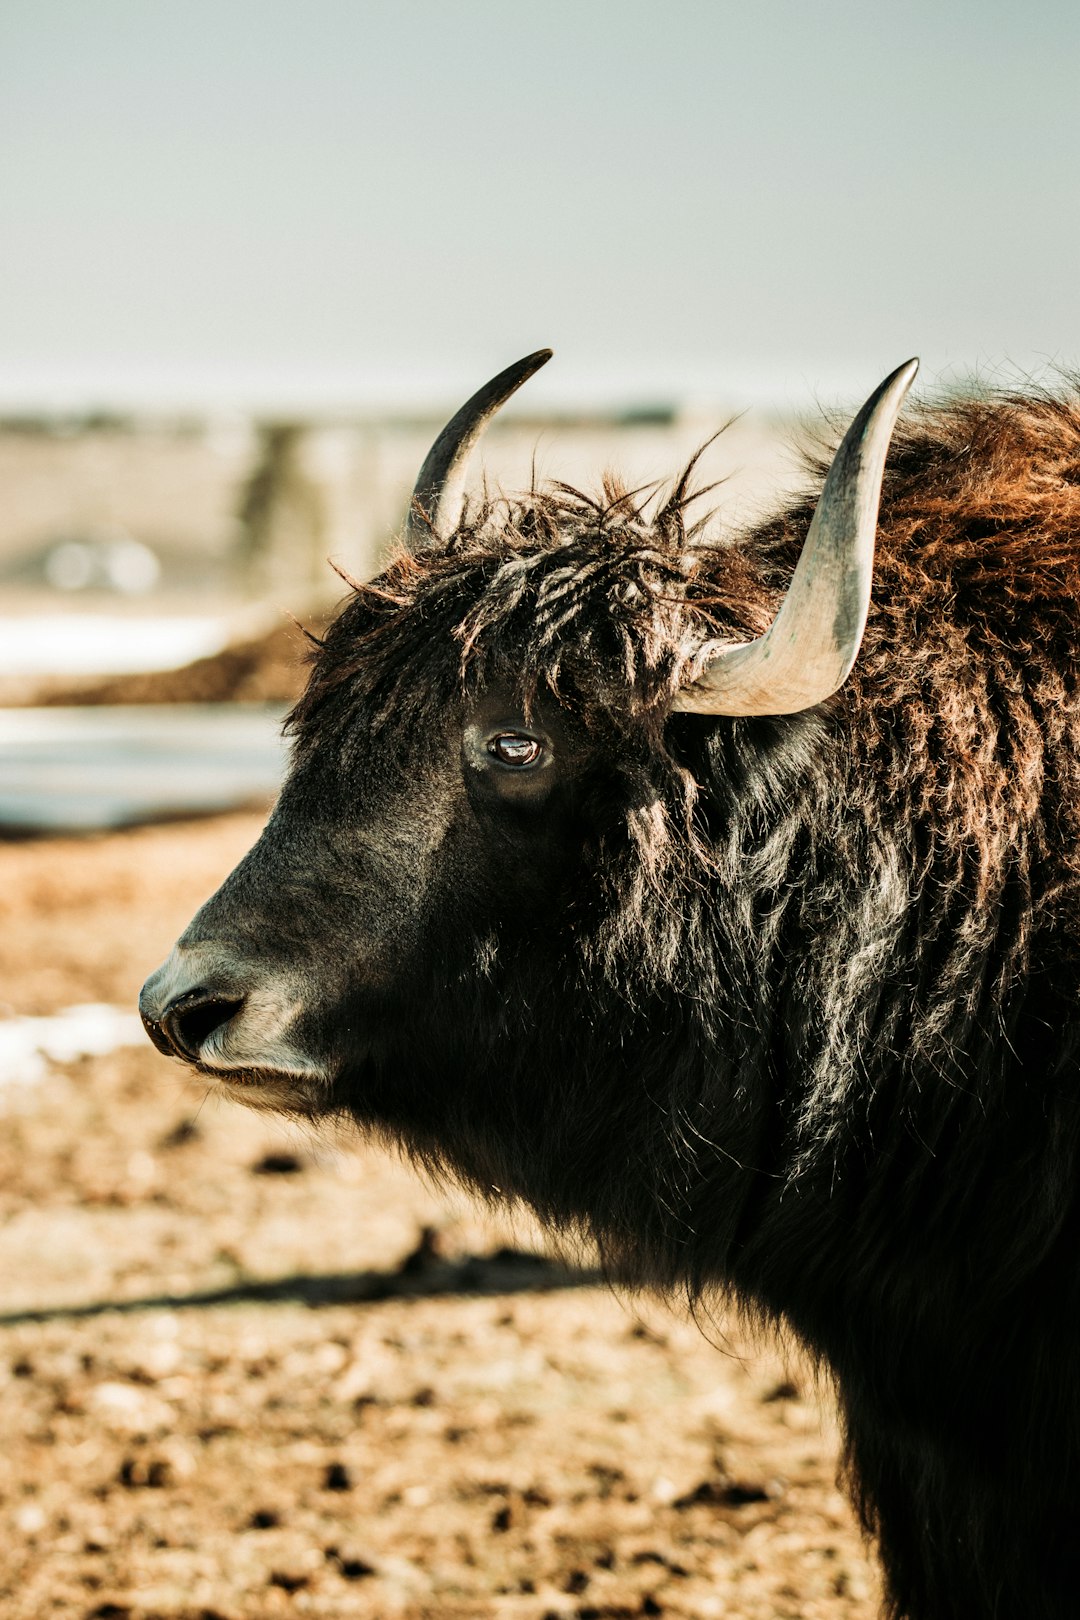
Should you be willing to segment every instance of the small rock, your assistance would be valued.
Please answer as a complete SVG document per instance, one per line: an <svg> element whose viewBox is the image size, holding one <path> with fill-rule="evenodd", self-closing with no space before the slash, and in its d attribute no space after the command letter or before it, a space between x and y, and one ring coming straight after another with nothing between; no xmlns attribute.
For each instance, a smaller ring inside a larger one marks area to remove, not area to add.
<svg viewBox="0 0 1080 1620"><path fill-rule="evenodd" d="M330 1491L345 1492L352 1490L354 1486L353 1478L347 1466L338 1460L329 1464L326 1468L323 1483L323 1488Z"/></svg>
<svg viewBox="0 0 1080 1620"><path fill-rule="evenodd" d="M765 1404L783 1401L792 1401L801 1399L801 1393L798 1386L790 1380L785 1380L778 1383L762 1396L762 1400Z"/></svg>
<svg viewBox="0 0 1080 1620"><path fill-rule="evenodd" d="M252 1166L252 1173L259 1175L288 1175L302 1172L305 1167L303 1159L298 1154L281 1151L272 1151L267 1153Z"/></svg>
<svg viewBox="0 0 1080 1620"><path fill-rule="evenodd" d="M352 1581L364 1579L376 1573L376 1567L365 1558L355 1553L342 1552L337 1546L325 1548L327 1561L333 1564L344 1579Z"/></svg>
<svg viewBox="0 0 1080 1620"><path fill-rule="evenodd" d="M773 1480L766 1483L718 1478L703 1481L691 1491L676 1499L672 1505L680 1511L696 1505L709 1505L735 1507L776 1499L784 1494L785 1487L781 1481Z"/></svg>
<svg viewBox="0 0 1080 1620"><path fill-rule="evenodd" d="M159 1428L169 1429L173 1414L166 1403L142 1387L118 1381L105 1381L93 1387L86 1396L86 1404L98 1413L107 1427L132 1434L149 1433Z"/></svg>
<svg viewBox="0 0 1080 1620"><path fill-rule="evenodd" d="M38 1503L27 1503L16 1511L15 1518L16 1527L24 1534L33 1535L44 1529L47 1522L47 1516Z"/></svg>
<svg viewBox="0 0 1080 1620"><path fill-rule="evenodd" d="M269 1585L279 1588L287 1593L291 1594L303 1589L310 1584L310 1578L308 1574L299 1571L277 1570L272 1572L269 1578Z"/></svg>
<svg viewBox="0 0 1080 1620"><path fill-rule="evenodd" d="M401 1262L398 1268L399 1275L406 1276L420 1274L431 1265L442 1262L444 1258L441 1245L441 1235L435 1227L425 1226L420 1231L415 1247Z"/></svg>
<svg viewBox="0 0 1080 1620"><path fill-rule="evenodd" d="M174 1483L174 1472L168 1459L164 1457L143 1458L136 1455L127 1457L123 1460L117 1477L120 1483L128 1489L137 1489L141 1488L158 1489L164 1488Z"/></svg>
<svg viewBox="0 0 1080 1620"><path fill-rule="evenodd" d="M200 1130L194 1119L184 1118L159 1138L158 1144L159 1150L166 1151L182 1147L199 1138Z"/></svg>

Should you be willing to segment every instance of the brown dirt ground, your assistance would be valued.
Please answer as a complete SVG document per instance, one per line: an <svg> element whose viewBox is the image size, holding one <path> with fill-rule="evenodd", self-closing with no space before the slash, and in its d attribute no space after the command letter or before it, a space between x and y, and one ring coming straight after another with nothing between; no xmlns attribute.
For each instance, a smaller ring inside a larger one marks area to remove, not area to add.
<svg viewBox="0 0 1080 1620"><path fill-rule="evenodd" d="M269 1616L616 1620L636 1616L867 1620L877 1611L878 1581L835 1480L837 1439L831 1410L806 1375L720 1317L705 1333L654 1301L625 1299L521 1253L536 1246L527 1222L499 1231L383 1154L354 1141L319 1142L214 1100L148 1046L65 1065L38 1086L0 1091L0 1607L4 1620L262 1620ZM0 844L0 1000L10 1011L43 1013L90 999L133 1005L140 980L258 830L258 819L247 814L99 837Z"/></svg>

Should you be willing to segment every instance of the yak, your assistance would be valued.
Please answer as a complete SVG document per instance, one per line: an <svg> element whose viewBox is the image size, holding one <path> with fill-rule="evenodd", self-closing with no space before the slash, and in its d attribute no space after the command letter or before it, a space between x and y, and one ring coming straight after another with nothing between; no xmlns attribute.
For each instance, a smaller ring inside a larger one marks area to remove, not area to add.
<svg viewBox="0 0 1080 1620"><path fill-rule="evenodd" d="M1065 1620L1080 1609L1080 399L1072 389L971 394L900 410L916 362L889 376L856 417L812 494L742 534L698 516L693 466L668 490L635 493L609 475L596 495L558 484L466 497L466 466L484 424L550 353L543 350L501 373L451 419L421 469L402 543L377 579L357 585L313 654L308 687L291 714L292 766L264 832L144 987L140 1005L151 1040L237 1100L309 1117L346 1116L486 1197L524 1203L553 1231L594 1242L613 1276L703 1299L721 1295L801 1341L834 1383L842 1416L846 1482L884 1563L887 1614L917 1620Z"/></svg>

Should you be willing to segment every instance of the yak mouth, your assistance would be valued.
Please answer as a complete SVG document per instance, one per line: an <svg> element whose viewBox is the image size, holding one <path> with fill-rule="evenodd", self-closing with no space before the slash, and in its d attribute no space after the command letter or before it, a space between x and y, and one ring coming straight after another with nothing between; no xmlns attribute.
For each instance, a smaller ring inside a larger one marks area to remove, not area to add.
<svg viewBox="0 0 1080 1620"><path fill-rule="evenodd" d="M192 1051L179 1044L166 1024L143 1014L143 1024L149 1039L159 1052L180 1062L220 1093L251 1106L310 1115L325 1111L333 1078L300 1054L283 1050L273 1055L284 1060L279 1063L241 1058L230 1060L216 1029Z"/></svg>
<svg viewBox="0 0 1080 1620"><path fill-rule="evenodd" d="M320 1075L246 1064L231 1069L199 1061L192 1063L188 1060L188 1067L214 1092L246 1106L280 1113L299 1114L310 1117L327 1112L330 1087L328 1080Z"/></svg>

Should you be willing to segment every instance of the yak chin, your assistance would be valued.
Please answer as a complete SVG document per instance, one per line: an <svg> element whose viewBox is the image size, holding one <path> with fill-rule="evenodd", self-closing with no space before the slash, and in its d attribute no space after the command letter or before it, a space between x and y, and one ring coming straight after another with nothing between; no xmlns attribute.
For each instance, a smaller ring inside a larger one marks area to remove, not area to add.
<svg viewBox="0 0 1080 1620"><path fill-rule="evenodd" d="M292 1053L268 1051L262 1058L249 1060L238 1066L234 1059L207 1054L201 1056L193 1065L194 1070L222 1094L249 1107L310 1117L323 1113L329 1104L330 1077Z"/></svg>

